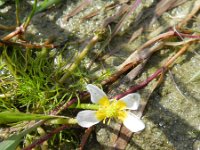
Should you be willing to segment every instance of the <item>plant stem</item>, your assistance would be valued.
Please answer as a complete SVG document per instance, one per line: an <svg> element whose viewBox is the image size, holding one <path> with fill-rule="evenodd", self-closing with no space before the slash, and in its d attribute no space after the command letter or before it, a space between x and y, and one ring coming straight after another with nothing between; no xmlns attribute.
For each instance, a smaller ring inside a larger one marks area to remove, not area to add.
<svg viewBox="0 0 200 150"><path fill-rule="evenodd" d="M30 14L27 18L23 26L24 28L25 31L28 26L32 18L35 13L37 6L37 0L34 0L34 3L33 8Z"/></svg>
<svg viewBox="0 0 200 150"><path fill-rule="evenodd" d="M49 113L51 115L57 115L62 111L68 108L72 105L78 101L77 97L72 98L69 102L68 100L66 103L60 105ZM80 97L80 99L81 99L85 98L89 96L89 93L85 91L85 92L80 93L78 97Z"/></svg>
<svg viewBox="0 0 200 150"><path fill-rule="evenodd" d="M69 107L70 108L83 109L97 110L99 109L99 105L95 104L74 104Z"/></svg>
<svg viewBox="0 0 200 150"><path fill-rule="evenodd" d="M28 26L34 14L37 7L37 0L35 0L34 3L33 8L30 14L27 18L25 22L20 26L16 28L16 30L3 37L1 40L6 41L14 37L19 34L24 32Z"/></svg>
<svg viewBox="0 0 200 150"><path fill-rule="evenodd" d="M20 24L19 11L19 0L15 0L16 6L16 23L18 27Z"/></svg>
<svg viewBox="0 0 200 150"><path fill-rule="evenodd" d="M69 126L67 125L62 125L61 127L57 128L49 133L43 136L38 140L37 140L27 147L26 147L22 150L30 150L37 146L41 144L45 141L50 138L55 134L58 133L63 130L69 128Z"/></svg>
<svg viewBox="0 0 200 150"><path fill-rule="evenodd" d="M51 119L47 121L45 122L47 123L56 125L54 124L77 124L77 119L71 118L54 118L56 119Z"/></svg>
<svg viewBox="0 0 200 150"><path fill-rule="evenodd" d="M97 33L90 41L80 54L76 57L74 62L70 67L68 70L67 69L64 75L63 75L59 81L59 83L61 83L62 84L72 73L80 64L82 60L86 56L89 51L96 43L102 36L102 35L104 32L105 31L100 31L100 33Z"/></svg>
<svg viewBox="0 0 200 150"><path fill-rule="evenodd" d="M192 42L188 43L181 48L178 52L165 63L164 67L166 68L170 67L171 64L180 56L185 52L191 43Z"/></svg>
<svg viewBox="0 0 200 150"><path fill-rule="evenodd" d="M115 96L115 99L119 99L127 95L128 94L133 93L143 88L148 85L151 81L160 75L164 70L164 68L161 68L159 69L145 80L137 85L134 86L129 88L128 90L123 93L119 94L120 95Z"/></svg>

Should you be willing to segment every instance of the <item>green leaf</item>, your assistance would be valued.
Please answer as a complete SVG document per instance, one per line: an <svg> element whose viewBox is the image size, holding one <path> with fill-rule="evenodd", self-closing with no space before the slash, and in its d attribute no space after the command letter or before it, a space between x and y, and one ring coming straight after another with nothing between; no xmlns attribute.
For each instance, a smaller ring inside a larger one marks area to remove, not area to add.
<svg viewBox="0 0 200 150"><path fill-rule="evenodd" d="M10 137L4 141L0 143L0 149L3 150L16 150L16 148L19 144L21 141L23 136L20 135L22 134L16 134L18 135L14 135Z"/></svg>
<svg viewBox="0 0 200 150"><path fill-rule="evenodd" d="M77 120L66 117L60 116L55 116L35 114L29 114L18 112L13 112L5 111L0 113L0 124L15 123L13 122L23 121L27 121L41 119L59 118L64 118L69 120L66 121L68 121L67 123L75 124ZM22 140L23 137L27 134L34 130L38 127L44 122L40 121L36 123L31 127L27 129L26 129L20 133L10 136L9 138L5 140L0 143L0 150L16 150L17 147Z"/></svg>
<svg viewBox="0 0 200 150"><path fill-rule="evenodd" d="M27 134L34 130L42 124L42 122L38 122L40 123L37 123L30 128L27 129L18 134L15 134L11 136L7 139L1 142L0 145L0 150L16 150L17 147L22 140L23 137Z"/></svg>
<svg viewBox="0 0 200 150"><path fill-rule="evenodd" d="M0 0L0 6L4 5L5 1L6 0Z"/></svg>
<svg viewBox="0 0 200 150"><path fill-rule="evenodd" d="M0 124L6 124L13 123L21 121L28 121L35 120L46 119L55 118L56 116L41 115L39 114L28 114L19 112L15 112L5 111L6 112L1 112L0 115Z"/></svg>
<svg viewBox="0 0 200 150"><path fill-rule="evenodd" d="M43 2L37 7L36 11L37 12L35 13L40 12L48 8L61 2L63 0L46 0Z"/></svg>

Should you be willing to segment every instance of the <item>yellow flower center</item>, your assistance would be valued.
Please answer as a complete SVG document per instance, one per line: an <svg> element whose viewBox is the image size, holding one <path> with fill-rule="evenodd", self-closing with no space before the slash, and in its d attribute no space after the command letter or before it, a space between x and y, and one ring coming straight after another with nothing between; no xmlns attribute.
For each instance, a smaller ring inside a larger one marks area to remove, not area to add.
<svg viewBox="0 0 200 150"><path fill-rule="evenodd" d="M99 106L99 110L97 110L96 115L97 119L99 120L103 120L105 124L105 119L108 118L117 118L122 121L123 121L125 117L126 119L127 114L126 110L125 112L126 105L127 104L122 101L113 100L111 101L105 97L103 97L99 102L100 108Z"/></svg>

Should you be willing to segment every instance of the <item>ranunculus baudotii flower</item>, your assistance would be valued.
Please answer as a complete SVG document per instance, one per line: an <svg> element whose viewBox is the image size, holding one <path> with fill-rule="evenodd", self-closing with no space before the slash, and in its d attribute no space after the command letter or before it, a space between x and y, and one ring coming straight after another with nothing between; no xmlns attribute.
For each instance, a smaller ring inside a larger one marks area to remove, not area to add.
<svg viewBox="0 0 200 150"><path fill-rule="evenodd" d="M121 121L129 130L133 132L137 132L143 130L145 127L144 123L134 114L129 111L132 110L137 110L140 104L140 95L136 93L129 94L122 98L118 100L114 99L109 100L106 94L100 89L96 86L89 83L86 87L90 94L92 103L98 104L99 105L99 109L94 111L95 110L88 110L80 111L77 115L77 121L80 126L88 128L89 127L98 123L103 120L104 124L107 118L109 122L111 118L114 118Z"/></svg>

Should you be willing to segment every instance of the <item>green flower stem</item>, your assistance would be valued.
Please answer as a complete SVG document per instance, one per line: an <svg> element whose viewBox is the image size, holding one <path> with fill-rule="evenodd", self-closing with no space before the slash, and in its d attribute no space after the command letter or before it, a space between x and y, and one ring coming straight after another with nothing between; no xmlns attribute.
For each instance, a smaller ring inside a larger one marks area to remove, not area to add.
<svg viewBox="0 0 200 150"><path fill-rule="evenodd" d="M16 7L16 23L18 27L20 24L19 11L19 0L15 0L16 5L15 3Z"/></svg>
<svg viewBox="0 0 200 150"><path fill-rule="evenodd" d="M47 120L46 123L51 124L77 124L77 119L73 118L57 118L55 119Z"/></svg>
<svg viewBox="0 0 200 150"><path fill-rule="evenodd" d="M28 26L31 20L35 13L37 6L37 0L34 0L34 3L33 8L30 14L27 18L23 26L23 27L25 31Z"/></svg>
<svg viewBox="0 0 200 150"><path fill-rule="evenodd" d="M72 73L80 64L81 62L87 54L91 48L95 45L98 40L102 38L102 34L103 35L105 31L103 30L100 31L96 34L95 35L90 41L87 45L77 57L76 57L74 62L68 70L67 69L64 75L63 75L59 81L62 84Z"/></svg>
<svg viewBox="0 0 200 150"><path fill-rule="evenodd" d="M74 104L69 107L70 108L83 109L94 110L98 110L99 109L99 105L95 104Z"/></svg>

